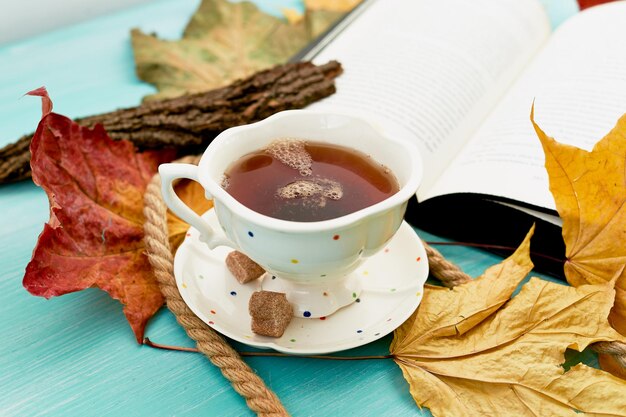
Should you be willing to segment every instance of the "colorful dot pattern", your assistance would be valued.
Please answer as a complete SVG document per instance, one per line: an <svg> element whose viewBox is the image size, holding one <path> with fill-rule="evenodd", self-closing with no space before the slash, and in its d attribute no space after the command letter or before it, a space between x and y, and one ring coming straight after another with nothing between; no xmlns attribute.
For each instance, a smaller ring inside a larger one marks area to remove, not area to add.
<svg viewBox="0 0 626 417"><path fill-rule="evenodd" d="M332 236L332 240L336 241L340 240L341 236L342 235L336 234ZM255 236L253 231L247 231L248 236L252 238ZM297 264L300 262L299 260L294 258L295 259L291 259L291 263L293 264ZM362 247L357 254L360 255L365 251ZM384 252L385 253L389 253L390 249L385 247ZM417 262L421 261L421 257L417 257L416 260ZM324 277L327 275L325 274L321 275L320 276L320 277ZM191 236L191 234L187 232L187 236ZM364 275L367 275L367 272L364 272ZM224 228L222 225L222 229L226 230Z"/></svg>
<svg viewBox="0 0 626 417"><path fill-rule="evenodd" d="M357 297L357 293L352 293L352 297L356 303L360 303L361 299ZM302 313L304 318L308 318L312 316L311 312L307 310ZM337 241L342 237L338 234L332 235L332 240ZM290 260L292 264L298 264L300 261L294 258ZM233 297L237 296L237 292L233 290L228 293ZM252 231L248 231L247 234L252 239L255 235ZM365 331L362 329L357 329L356 334L361 334ZM323 316L318 319L322 321L327 320L327 316ZM383 252L388 253L390 252L390 248L385 248ZM418 298L423 293L419 291L415 294ZM297 342L295 338L292 338L288 340L293 343ZM382 334L378 332L373 334L376 338ZM421 262L421 258L419 256L415 258L417 262ZM369 271L362 271L362 275L368 275ZM208 325L215 325L214 321L208 321ZM211 314L215 315L217 314L215 310L210 310ZM187 288L186 282L182 282L182 287ZM390 288L390 292L395 292L397 288ZM253 337L246 334L245 339L250 339ZM204 279L204 276L199 274L198 279ZM322 273L319 277L324 277L328 275ZM328 292L323 292L323 296L328 296ZM359 255L363 253L364 249L360 249ZM389 318L385 321L391 322L393 318ZM191 233L186 233L187 237L191 236ZM271 279L276 279L276 276L272 276ZM359 339L363 341L363 338Z"/></svg>

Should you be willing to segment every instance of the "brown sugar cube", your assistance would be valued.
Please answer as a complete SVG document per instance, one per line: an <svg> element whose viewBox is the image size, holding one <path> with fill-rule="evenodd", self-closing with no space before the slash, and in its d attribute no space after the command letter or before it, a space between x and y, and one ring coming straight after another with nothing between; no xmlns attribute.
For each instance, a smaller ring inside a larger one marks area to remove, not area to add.
<svg viewBox="0 0 626 417"><path fill-rule="evenodd" d="M252 332L261 335L273 337L281 337L292 319L293 314L293 310L284 293L273 292L269 291L257 291L252 294L249 303L249 314L252 316L251 327Z"/></svg>
<svg viewBox="0 0 626 417"><path fill-rule="evenodd" d="M231 251L226 258L226 263L228 270L232 273L239 283L243 284L257 279L265 273L265 270L259 265L244 254L238 251Z"/></svg>

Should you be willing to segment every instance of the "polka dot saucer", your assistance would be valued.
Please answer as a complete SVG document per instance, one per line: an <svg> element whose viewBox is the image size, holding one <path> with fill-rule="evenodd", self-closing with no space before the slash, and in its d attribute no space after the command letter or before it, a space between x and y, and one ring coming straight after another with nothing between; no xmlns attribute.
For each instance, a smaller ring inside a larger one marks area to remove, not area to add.
<svg viewBox="0 0 626 417"><path fill-rule="evenodd" d="M175 256L174 273L181 296L194 313L215 330L241 343L260 348L271 348L277 351L294 354L323 354L349 349L369 343L386 335L402 324L415 310L421 301L424 284L428 275L428 264L425 251L420 239L407 223L403 222L397 233L380 252L369 258L354 272L355 278L361 280L362 290L355 302L326 317L310 318L294 317L282 337L274 338L256 335L250 329L250 317L248 313L248 302L253 292L271 287L272 276L268 274L257 280L246 284L240 284L225 267L225 259L231 248L221 247L211 250L199 240L199 232L191 227ZM220 230L214 211L210 210L202 216L216 231Z"/></svg>

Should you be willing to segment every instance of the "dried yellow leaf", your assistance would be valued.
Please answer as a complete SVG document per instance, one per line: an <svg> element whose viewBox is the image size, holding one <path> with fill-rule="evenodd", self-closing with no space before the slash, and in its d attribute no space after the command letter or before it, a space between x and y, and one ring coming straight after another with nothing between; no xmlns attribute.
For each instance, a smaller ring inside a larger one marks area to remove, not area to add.
<svg viewBox="0 0 626 417"><path fill-rule="evenodd" d="M608 325L607 318L615 293L611 285L586 285L578 288L568 287L534 278L525 284L518 295L509 300L512 293L532 267L529 257L529 234L517 252L497 266L489 268L481 277L452 290L428 287L418 311L396 331L390 350L409 384L411 393L417 404L430 408L435 416L470 416L485 415L528 416L577 415L579 411L607 415L626 415L626 382L602 371L579 364L566 372L561 366L566 348L580 350L597 341L626 340Z"/></svg>
<svg viewBox="0 0 626 417"><path fill-rule="evenodd" d="M518 249L511 256L501 263L493 266L486 270L482 276L474 280L471 285L462 285L451 289L443 287L426 286L429 303L422 302L419 308L419 314L415 313L400 328L396 329L390 349L393 353L403 354L403 347L411 349L413 344L421 344L423 339L457 335L462 335L486 318L508 301L515 289L532 269L533 265L530 259L530 240L534 231L534 225ZM463 303L450 302L454 300L463 300ZM419 329L429 329L425 332L418 331Z"/></svg>
<svg viewBox="0 0 626 417"><path fill-rule="evenodd" d="M591 152L560 143L545 134L535 122L531 112L531 120L543 147L546 158L545 162L550 180L550 189L554 197L557 209L563 221L563 235L566 246L565 274L569 283L575 286L615 281L616 299L609 320L615 329L626 336L626 133L626 115L621 117L614 129L598 142Z"/></svg>

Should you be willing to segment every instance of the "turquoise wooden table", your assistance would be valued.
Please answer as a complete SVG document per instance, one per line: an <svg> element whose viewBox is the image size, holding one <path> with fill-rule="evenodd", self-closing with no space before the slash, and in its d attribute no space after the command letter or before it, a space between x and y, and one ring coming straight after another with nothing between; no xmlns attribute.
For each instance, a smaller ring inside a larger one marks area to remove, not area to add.
<svg viewBox="0 0 626 417"><path fill-rule="evenodd" d="M92 289L47 300L29 295L20 282L43 224L48 220L48 203L44 192L28 181L0 187L0 416L231 416L252 415L241 398L213 365L201 354L165 351L138 345L122 313L121 305L99 290ZM0 147L34 130L41 114L39 99L21 96L28 91L45 84L51 94L56 112L72 117L84 116L138 104L142 96L154 90L135 78L129 32L133 26L171 38L177 38L198 4L196 0L166 0L137 7L30 39L0 47ZM246 359L295 416L373 415L378 416L411 416L430 415L429 411L417 409L398 367L390 360L366 361L328 361L298 358L257 358ZM163 308L149 323L146 335L160 343L187 346L193 345L170 312ZM442 253L472 275L479 275L487 266L501 261L497 256L469 248L443 247ZM568 0L558 2L545 0L554 23L576 10L575 2ZM369 345L346 352L351 355L387 354L391 335ZM297 1L263 1L262 6L273 13L286 3L297 5ZM244 345L235 344L238 350L251 350ZM422 233L426 240L434 237Z"/></svg>

